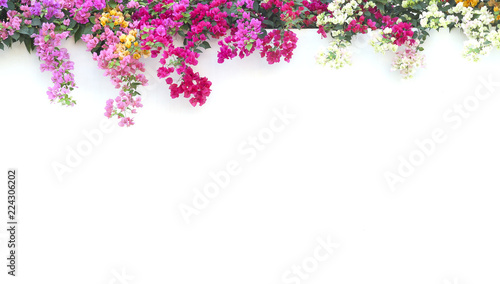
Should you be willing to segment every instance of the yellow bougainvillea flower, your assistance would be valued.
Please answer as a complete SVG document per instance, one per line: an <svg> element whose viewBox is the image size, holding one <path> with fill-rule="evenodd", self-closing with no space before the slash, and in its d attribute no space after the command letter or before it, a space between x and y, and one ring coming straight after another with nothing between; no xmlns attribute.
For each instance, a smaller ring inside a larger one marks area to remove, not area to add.
<svg viewBox="0 0 500 284"><path fill-rule="evenodd" d="M151 54L149 50L144 50L141 52L144 58L148 58L150 55Z"/></svg>
<svg viewBox="0 0 500 284"><path fill-rule="evenodd" d="M126 36L126 40L131 42L135 41L135 37L129 34L129 35Z"/></svg>
<svg viewBox="0 0 500 284"><path fill-rule="evenodd" d="M125 50L125 46L122 44L117 44L116 47L116 52L119 53L124 52Z"/></svg>
<svg viewBox="0 0 500 284"><path fill-rule="evenodd" d="M464 7L474 7L478 4L479 0L455 0L456 3L460 3L462 2Z"/></svg>

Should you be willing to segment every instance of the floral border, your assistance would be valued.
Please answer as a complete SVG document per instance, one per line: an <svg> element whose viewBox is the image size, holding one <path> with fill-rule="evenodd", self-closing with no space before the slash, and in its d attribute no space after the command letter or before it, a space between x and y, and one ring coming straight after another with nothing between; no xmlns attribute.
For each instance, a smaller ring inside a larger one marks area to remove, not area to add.
<svg viewBox="0 0 500 284"><path fill-rule="evenodd" d="M194 70L204 49L211 48L209 41L215 39L219 45L217 55L219 64L237 57L243 58L257 51L270 64L291 60L298 40L292 29L317 28L321 37L326 38L330 34L330 44L317 54L318 63L336 68L351 64L349 46L356 35L372 31L371 44L378 53L394 52L392 70L398 70L404 78L411 78L424 61L422 45L433 29L460 29L467 37L463 54L469 60L476 61L493 49L500 47L500 36L498 29L500 2L472 0L439 1L405 0L398 1L376 0L313 0L297 1L267 0L263 1L243 0L232 1L228 0L199 1L179 0L0 0L0 50L17 42L23 43L29 52L35 51L41 62L41 71L51 71L53 86L48 88L47 93L50 101L69 106L76 104L70 93L76 88L73 72L74 65L67 50L61 47L61 41L71 37L76 41L82 40L98 65L119 91L116 97L106 102L105 117L117 117L119 126L130 126L134 124L133 115L143 105L137 87L147 85L142 58L150 57L158 59L160 65L156 75L167 83L172 98L183 96L194 106L203 105L211 92L211 81ZM177 44L173 37L182 37L182 44Z"/></svg>

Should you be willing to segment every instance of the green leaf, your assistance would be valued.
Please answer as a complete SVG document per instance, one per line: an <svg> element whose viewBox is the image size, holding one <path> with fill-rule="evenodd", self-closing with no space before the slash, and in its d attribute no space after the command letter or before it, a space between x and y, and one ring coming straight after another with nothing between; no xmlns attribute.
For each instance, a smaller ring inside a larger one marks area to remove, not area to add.
<svg viewBox="0 0 500 284"><path fill-rule="evenodd" d="M261 31L258 36L261 40L262 39L266 36L267 36L267 30L263 29L261 29Z"/></svg>
<svg viewBox="0 0 500 284"><path fill-rule="evenodd" d="M92 32L92 27L91 25L87 25L84 30L83 33L84 34L91 34Z"/></svg>
<svg viewBox="0 0 500 284"><path fill-rule="evenodd" d="M199 45L205 49L207 49L211 48L210 44L206 41L203 42Z"/></svg>
<svg viewBox="0 0 500 284"><path fill-rule="evenodd" d="M24 44L28 52L31 53L32 50L34 50L33 39L30 37L25 37L24 40Z"/></svg>
<svg viewBox="0 0 500 284"><path fill-rule="evenodd" d="M73 29L75 27L76 23L76 21L72 19L71 19L70 23L68 27L68 29Z"/></svg>
<svg viewBox="0 0 500 284"><path fill-rule="evenodd" d="M0 49L3 50L4 50L4 46L3 43L0 42Z"/></svg>
<svg viewBox="0 0 500 284"><path fill-rule="evenodd" d="M12 39L13 38L9 37L8 38L3 41L3 42L6 46L11 47L12 43Z"/></svg>
<svg viewBox="0 0 500 284"><path fill-rule="evenodd" d="M248 43L246 46L246 48L249 52L252 48L253 44L252 43Z"/></svg>
<svg viewBox="0 0 500 284"><path fill-rule="evenodd" d="M15 40L17 41L19 39L20 35L18 32L15 32L11 37Z"/></svg>
<svg viewBox="0 0 500 284"><path fill-rule="evenodd" d="M253 5L253 9L255 12L259 12L258 11L260 7L260 1L254 1Z"/></svg>
<svg viewBox="0 0 500 284"><path fill-rule="evenodd" d="M376 5L378 9L379 9L382 14L385 14L385 5L383 4L377 3Z"/></svg>
<svg viewBox="0 0 500 284"><path fill-rule="evenodd" d="M46 35L44 38L45 43L46 42L50 39L50 35Z"/></svg>
<svg viewBox="0 0 500 284"><path fill-rule="evenodd" d="M74 37L74 39L75 43L79 41L80 40L83 33L84 27L80 25L79 25L75 32Z"/></svg>
<svg viewBox="0 0 500 284"><path fill-rule="evenodd" d="M40 18L33 18L31 24L33 26L42 26L42 24Z"/></svg>
<svg viewBox="0 0 500 284"><path fill-rule="evenodd" d="M110 61L108 64L107 68L109 69L113 68L114 65L114 61Z"/></svg>
<svg viewBox="0 0 500 284"><path fill-rule="evenodd" d="M27 26L23 26L19 29L18 33L23 34L30 35L29 32L29 28Z"/></svg>
<svg viewBox="0 0 500 284"><path fill-rule="evenodd" d="M262 23L270 27L274 27L274 22L269 20L263 20Z"/></svg>
<svg viewBox="0 0 500 284"><path fill-rule="evenodd" d="M272 9L268 9L270 10L264 10L266 11L265 18L269 19L270 18L273 16L273 12ZM235 6L237 5L232 5Z"/></svg>

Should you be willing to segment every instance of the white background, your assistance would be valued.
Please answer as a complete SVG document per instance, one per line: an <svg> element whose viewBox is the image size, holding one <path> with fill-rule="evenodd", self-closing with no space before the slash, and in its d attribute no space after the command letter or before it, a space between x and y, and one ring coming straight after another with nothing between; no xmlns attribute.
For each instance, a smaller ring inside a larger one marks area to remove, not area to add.
<svg viewBox="0 0 500 284"><path fill-rule="evenodd" d="M317 238L333 239L340 246L302 280L294 283L474 284L499 283L500 247L500 162L500 87L496 87L490 98L482 101L456 129L442 115L471 96L481 83L479 77L499 81L500 52L496 51L479 63L468 63L461 56L464 37L457 32L435 32L425 44L426 68L420 69L414 79L406 81L390 69L392 54L376 55L364 38L358 40L353 51L353 65L340 70L332 70L316 65L314 57L321 45L328 45L313 30L299 32L299 44L291 62L270 65L258 55L217 65L216 48L203 53L197 70L213 82L212 93L204 106L193 108L185 98L171 99L166 84L151 77L150 86L143 88L144 106L135 118L136 125L129 128L113 127L82 161L59 181L52 166L55 162L65 164L69 151L87 139L83 131L97 131L104 118L105 101L118 94L82 44L65 43L75 64L77 106L69 108L49 103L45 91L51 84L49 72L40 73L37 55L27 53L22 45L0 53L1 102L0 121L0 168L2 172L0 251L0 283L19 283L85 284L94 283L211 283L228 284L283 283L282 274L311 258L318 246ZM8 277L6 268L7 170L11 167L18 168L18 185L18 278ZM181 203L192 206L196 188L201 189L212 180L209 173L224 170L227 163L234 160L239 163L241 172L187 224L178 208ZM418 149L414 141L430 138L436 128L442 129L447 137L405 181L391 190L384 176L387 171L397 173L400 155L407 159L411 152ZM284 109L295 116L252 161L237 148L265 129L276 116L272 109ZM154 62L148 59L148 73L155 75Z"/></svg>

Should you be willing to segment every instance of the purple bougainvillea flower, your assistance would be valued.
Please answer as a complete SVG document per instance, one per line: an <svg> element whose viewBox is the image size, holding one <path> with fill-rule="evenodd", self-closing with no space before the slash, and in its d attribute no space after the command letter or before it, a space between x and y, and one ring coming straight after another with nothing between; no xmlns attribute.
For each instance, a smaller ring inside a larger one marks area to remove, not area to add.
<svg viewBox="0 0 500 284"><path fill-rule="evenodd" d="M31 14L35 16L39 16L41 12L41 10L42 8L40 3L39 2L35 2L30 8L30 10ZM0 0L1 1L3 0Z"/></svg>

